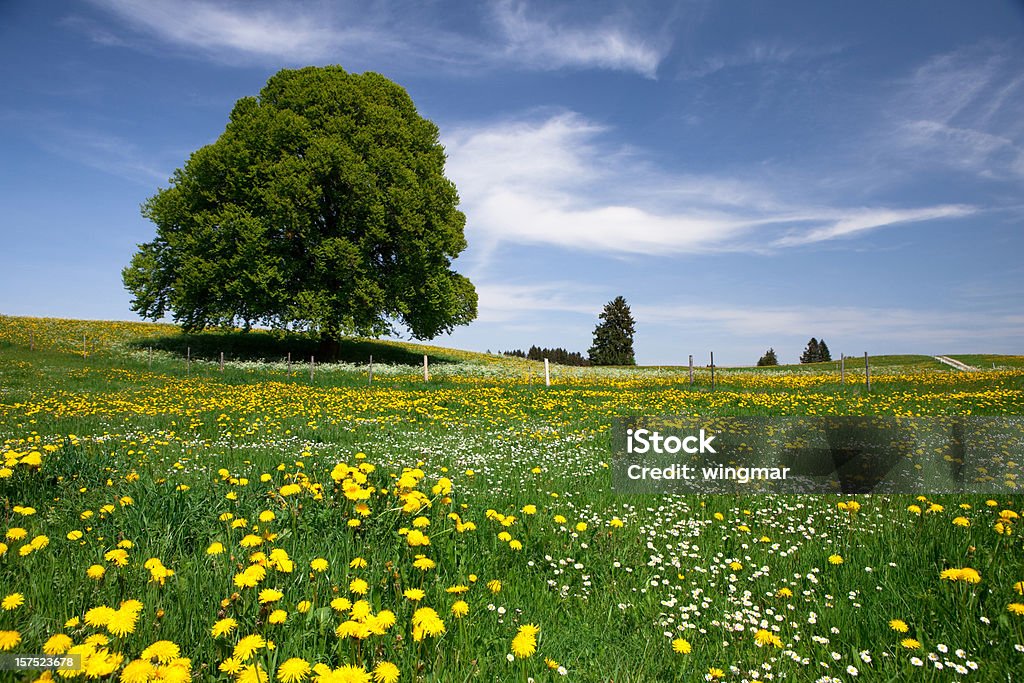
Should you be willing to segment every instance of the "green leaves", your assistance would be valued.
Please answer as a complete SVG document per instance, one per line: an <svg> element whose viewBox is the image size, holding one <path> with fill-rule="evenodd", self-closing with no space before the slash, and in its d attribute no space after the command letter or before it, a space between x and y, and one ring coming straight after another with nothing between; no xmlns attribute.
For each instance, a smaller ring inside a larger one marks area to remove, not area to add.
<svg viewBox="0 0 1024 683"><path fill-rule="evenodd" d="M349 74L339 67L283 70L271 78L258 96L238 100L224 132L214 143L196 151L173 178L171 187L160 191L145 204L142 214L157 224L157 239L143 246L123 273L124 284L133 295L132 308L145 317L160 318L168 311L189 331L215 325L255 324L313 330L330 339L345 334L380 335L399 323L420 339L430 338L475 319L478 304L473 284L450 268L452 260L467 247L456 188L444 175L444 153L435 124L419 116L405 89L377 74Z"/></svg>

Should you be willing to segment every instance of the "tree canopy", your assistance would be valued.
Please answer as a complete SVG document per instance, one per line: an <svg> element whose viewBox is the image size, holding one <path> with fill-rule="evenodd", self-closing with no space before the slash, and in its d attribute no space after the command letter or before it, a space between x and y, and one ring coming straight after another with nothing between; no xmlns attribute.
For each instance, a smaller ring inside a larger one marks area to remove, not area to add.
<svg viewBox="0 0 1024 683"><path fill-rule="evenodd" d="M156 239L141 245L122 277L133 298L131 308L146 318L159 319L168 313L189 332L209 326L262 325L314 332L329 340L348 334L379 336L403 325L416 339L428 339L474 320L478 301L472 282L451 268L451 261L467 247L455 185L444 176L445 155L436 125L420 116L406 90L377 73L351 74L336 66L279 71L255 97L244 97L235 104L224 132L215 142L195 151L169 182L143 205L143 215L157 225Z"/></svg>
<svg viewBox="0 0 1024 683"><path fill-rule="evenodd" d="M635 330L635 323L628 305L622 295L607 303L599 316L600 320L594 331L593 344L589 351L589 360L592 365L636 365L633 347L633 337Z"/></svg>

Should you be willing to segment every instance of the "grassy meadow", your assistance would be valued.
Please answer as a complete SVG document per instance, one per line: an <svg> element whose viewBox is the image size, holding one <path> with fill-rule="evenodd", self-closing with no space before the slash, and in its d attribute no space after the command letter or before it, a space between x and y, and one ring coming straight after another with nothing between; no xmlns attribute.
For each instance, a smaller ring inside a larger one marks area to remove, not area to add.
<svg viewBox="0 0 1024 683"><path fill-rule="evenodd" d="M79 654L83 670L54 672L0 671L0 680L162 681L405 681L1003 681L1024 679L1024 565L1019 496L622 496L610 491L610 420L618 415L1024 415L1024 356L954 356L981 371L961 373L926 356L873 357L870 394L864 387L863 359L850 359L842 386L837 363L757 369L716 369L714 392L708 368L698 367L691 387L687 368L552 368L552 387L543 386L543 364L434 347L364 340L342 344L341 361L308 368L314 347L301 339L260 333L181 336L169 325L0 317L0 653ZM422 354L430 357L430 381L422 381Z"/></svg>

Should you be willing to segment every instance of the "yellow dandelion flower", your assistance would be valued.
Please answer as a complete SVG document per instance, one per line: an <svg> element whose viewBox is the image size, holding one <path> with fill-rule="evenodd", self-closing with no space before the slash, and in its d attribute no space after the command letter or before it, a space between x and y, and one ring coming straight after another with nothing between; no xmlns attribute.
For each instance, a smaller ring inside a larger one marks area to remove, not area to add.
<svg viewBox="0 0 1024 683"><path fill-rule="evenodd" d="M388 661L382 661L373 669L373 679L375 683L395 683L399 680L400 672L396 665Z"/></svg>
<svg viewBox="0 0 1024 683"><path fill-rule="evenodd" d="M754 640L758 646L772 645L772 646L781 648L784 645L778 635L766 629L759 629L754 636Z"/></svg>
<svg viewBox="0 0 1024 683"><path fill-rule="evenodd" d="M120 675L120 681L123 683L147 683L155 678L156 674L156 667L149 661L141 659L135 659L125 666Z"/></svg>
<svg viewBox="0 0 1024 683"><path fill-rule="evenodd" d="M309 663L305 660L300 658L290 658L281 664L277 670L277 679L285 683L301 683L307 679L311 670Z"/></svg>
<svg viewBox="0 0 1024 683"><path fill-rule="evenodd" d="M151 644L140 653L140 658L150 660L155 659L162 664L166 664L180 657L180 649L178 645L171 641L167 640L161 640Z"/></svg>
<svg viewBox="0 0 1024 683"><path fill-rule="evenodd" d="M241 638L234 648L233 653L233 657L242 662L246 662L260 649L267 647L267 642L260 634L253 634Z"/></svg>
<svg viewBox="0 0 1024 683"><path fill-rule="evenodd" d="M223 618L214 623L211 629L211 636L217 638L229 634L237 628L237 621L232 618Z"/></svg>
<svg viewBox="0 0 1024 683"><path fill-rule="evenodd" d="M59 633L49 638L43 645L43 653L50 655L57 655L64 654L73 644L72 639L65 634Z"/></svg>
<svg viewBox="0 0 1024 683"><path fill-rule="evenodd" d="M0 604L5 611L11 611L18 608L25 603L25 599L22 593L12 593L4 598Z"/></svg>

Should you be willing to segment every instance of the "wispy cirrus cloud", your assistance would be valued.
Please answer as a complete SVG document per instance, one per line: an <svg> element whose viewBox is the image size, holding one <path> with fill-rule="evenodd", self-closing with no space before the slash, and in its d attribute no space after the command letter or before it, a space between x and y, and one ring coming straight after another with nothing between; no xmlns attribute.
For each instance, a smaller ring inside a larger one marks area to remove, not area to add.
<svg viewBox="0 0 1024 683"><path fill-rule="evenodd" d="M280 58L292 63L321 59L343 46L352 43L367 43L381 37L374 31L361 31L326 23L319 10L311 11L298 8L251 3L213 3L200 0L180 0L172 2L137 0L92 0L94 4L106 10L132 29L158 38L166 43L216 57ZM107 29L100 35L106 40L111 40L111 31Z"/></svg>
<svg viewBox="0 0 1024 683"><path fill-rule="evenodd" d="M680 74L684 78L702 78L730 69L745 67L776 67L794 63L802 63L811 62L842 51L842 47L837 45L827 46L815 46L784 42L777 40L754 40L738 50L706 56L699 60L684 67Z"/></svg>
<svg viewBox="0 0 1024 683"><path fill-rule="evenodd" d="M1017 51L1009 50L1005 46L983 43L949 53L934 56L913 70L909 76L896 83L898 90L887 107L890 114L885 143L910 166L952 168L988 179L1017 180L1024 178L1024 120L1019 116L1024 103L1024 62Z"/></svg>
<svg viewBox="0 0 1024 683"><path fill-rule="evenodd" d="M756 338L769 338L773 335L785 335L787 330L821 330L825 337L842 338L864 337L884 341L928 342L939 345L971 339L1012 338L1024 335L1024 316L1011 311L976 313L935 309L870 306L739 306L724 302L702 305L665 301L654 304L635 305L632 309L638 322L671 326L683 325L692 330L711 329L733 335ZM938 349L922 348L921 352L942 353Z"/></svg>
<svg viewBox="0 0 1024 683"><path fill-rule="evenodd" d="M503 0L495 5L495 18L506 41L504 51L510 58L544 70L566 67L592 67L637 73L649 78L655 77L660 63L667 53L668 44L667 40L654 40L627 29L612 17L598 23L584 26L562 23L532 15L526 3L516 0Z"/></svg>
<svg viewBox="0 0 1024 683"><path fill-rule="evenodd" d="M479 311L477 321L483 323L499 323L520 321L529 317L534 318L540 313L570 313L591 316L601 300L600 288L567 281L526 284L482 280L475 285L479 299Z"/></svg>
<svg viewBox="0 0 1024 683"><path fill-rule="evenodd" d="M207 0L90 0L129 29L172 46L223 62L280 61L290 64L331 61L360 64L398 64L414 67L447 68L457 71L477 71L504 67L537 70L588 68L631 72L652 78L671 44L667 39L653 40L644 32L625 28L621 15L585 22L541 15L519 0L500 0L478 9L485 33L452 30L444 15L418 3L388 0L363 5L292 3L285 5L262 2L211 2ZM132 45L111 28L73 16L67 23L80 29L99 43L110 45ZM136 41L135 46L151 49L150 45Z"/></svg>
<svg viewBox="0 0 1024 683"><path fill-rule="evenodd" d="M45 112L6 109L0 111L0 123L13 122L20 126L25 138L44 151L69 161L89 167L138 184L150 187L166 183L177 161L171 159L171 155L154 153L127 138L92 125L70 122L64 117Z"/></svg>
<svg viewBox="0 0 1024 683"><path fill-rule="evenodd" d="M976 208L960 204L911 207L822 205L813 200L813 189L775 188L766 183L709 175L680 175L654 168L631 150L615 147L603 141L606 129L573 112L559 112L545 116L458 128L444 137L449 157L448 172L458 185L474 241L487 245L484 254L501 244L550 245L570 250L618 255L669 255L715 251L766 251L853 237L871 230L924 221L961 217L975 212Z"/></svg>

